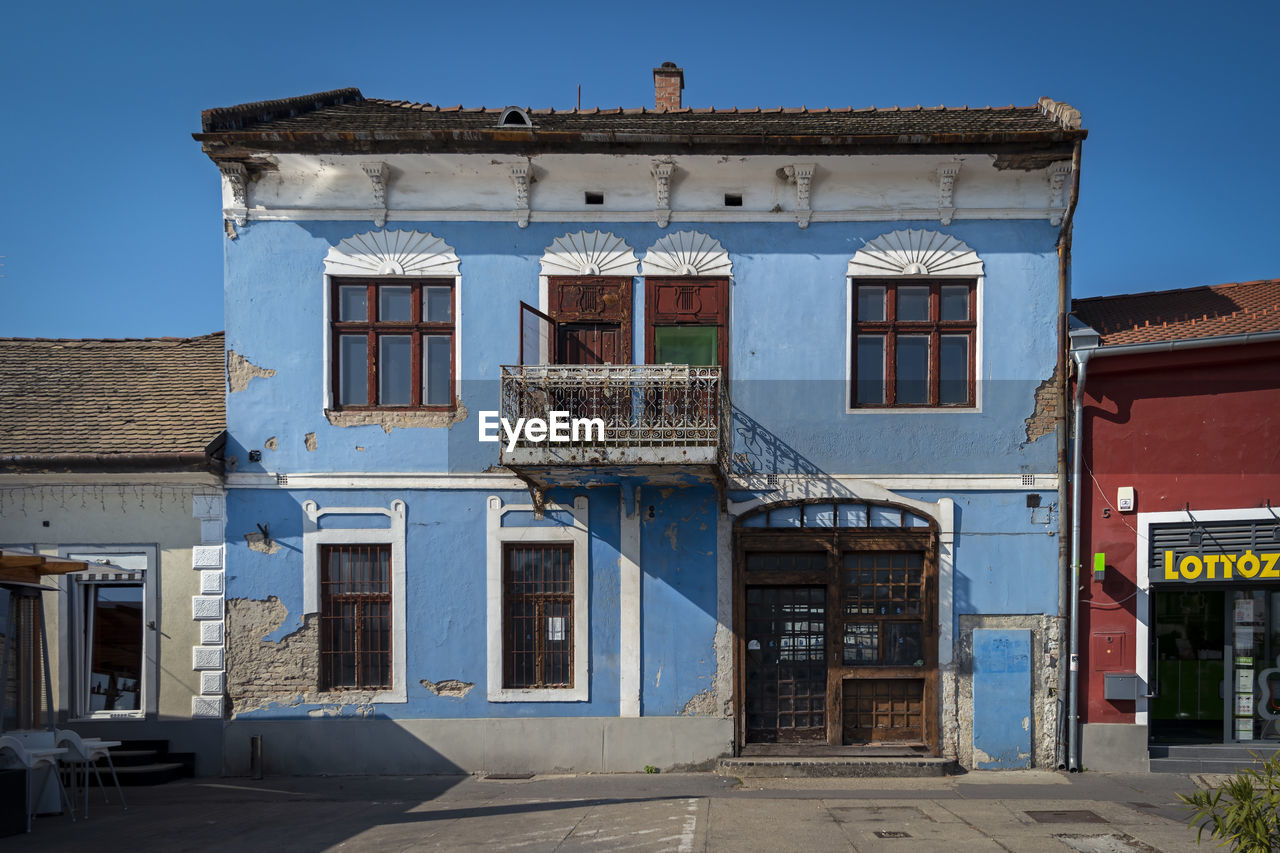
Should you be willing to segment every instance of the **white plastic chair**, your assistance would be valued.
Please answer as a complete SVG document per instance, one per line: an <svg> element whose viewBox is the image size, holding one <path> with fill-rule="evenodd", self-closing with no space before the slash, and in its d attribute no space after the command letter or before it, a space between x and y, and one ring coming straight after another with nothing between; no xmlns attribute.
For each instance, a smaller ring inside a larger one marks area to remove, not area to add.
<svg viewBox="0 0 1280 853"><path fill-rule="evenodd" d="M35 793L35 781L38 769L46 768L46 780L51 775L57 785L62 801L66 803L71 819L75 821L74 810L60 777L58 766L59 756L66 754L66 749L58 747L29 746L23 739L13 736L0 736L0 757L9 755L27 771L26 809L27 821L27 832L30 832L33 818L38 805Z"/></svg>
<svg viewBox="0 0 1280 853"><path fill-rule="evenodd" d="M106 758L112 777L123 807L127 811L127 806L110 753L110 748L119 746L121 742L90 738L83 738L73 730L57 730L55 735L57 747L65 748L66 754L62 760L72 766L73 780L75 771L82 769L83 789L84 808L83 815L87 820L88 814L89 782L89 769L92 765L105 801L109 803L98 763L99 759Z"/></svg>

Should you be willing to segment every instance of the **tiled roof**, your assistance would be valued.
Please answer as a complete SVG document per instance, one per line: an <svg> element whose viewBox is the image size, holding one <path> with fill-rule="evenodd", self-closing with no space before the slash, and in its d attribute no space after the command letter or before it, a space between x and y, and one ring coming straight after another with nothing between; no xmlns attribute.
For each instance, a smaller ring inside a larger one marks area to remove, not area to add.
<svg viewBox="0 0 1280 853"><path fill-rule="evenodd" d="M1084 137L1079 113L1068 105L1043 97L1036 105L999 107L781 108L656 110L647 108L623 109L526 110L533 126L498 126L505 108L462 108L404 101L365 98L357 89L345 89L286 99L207 110L202 115L202 133L195 136L208 144L218 137L241 142L257 141L278 148L315 141L322 136L371 150L395 140L481 146L486 141L518 142L581 141L595 146L657 139L688 138L821 144L886 143L901 145L971 142L1060 141Z"/></svg>
<svg viewBox="0 0 1280 853"><path fill-rule="evenodd" d="M0 457L52 454L202 453L225 428L224 335L216 333L192 338L110 339L40 339L0 338Z"/></svg>
<svg viewBox="0 0 1280 853"><path fill-rule="evenodd" d="M1073 314L1101 335L1101 346L1109 346L1203 338L1259 332L1280 332L1280 280L1256 281L1073 300Z"/></svg>

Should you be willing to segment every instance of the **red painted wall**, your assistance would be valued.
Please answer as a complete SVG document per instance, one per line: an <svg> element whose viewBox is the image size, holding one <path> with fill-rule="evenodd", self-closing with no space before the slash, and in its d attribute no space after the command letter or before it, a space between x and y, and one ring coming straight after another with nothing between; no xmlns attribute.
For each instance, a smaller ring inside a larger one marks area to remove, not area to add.
<svg viewBox="0 0 1280 853"><path fill-rule="evenodd" d="M1262 344L1131 356L1102 357L1091 360L1086 374L1084 408L1084 464L1081 483L1080 712L1084 723L1133 723L1134 703L1103 700L1102 651L1091 659L1091 641L1095 633L1126 632L1122 671L1135 672L1138 656L1149 652L1135 648L1136 561L1138 512L1179 511L1189 504L1192 510L1260 507L1269 499L1280 513L1280 344ZM1116 503L1118 487L1135 487L1135 512L1103 515L1104 509ZM1100 585L1092 580L1092 555L1098 551L1106 554L1108 580Z"/></svg>

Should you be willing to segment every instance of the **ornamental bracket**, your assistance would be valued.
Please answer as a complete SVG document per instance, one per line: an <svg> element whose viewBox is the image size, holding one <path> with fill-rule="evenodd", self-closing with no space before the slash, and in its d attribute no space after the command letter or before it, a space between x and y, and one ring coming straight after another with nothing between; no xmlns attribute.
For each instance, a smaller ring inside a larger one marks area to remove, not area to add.
<svg viewBox="0 0 1280 853"><path fill-rule="evenodd" d="M366 162L359 165L372 183L373 197L373 205L370 210L374 224L380 228L386 225L388 212L387 197L387 184L390 170L385 162Z"/></svg>
<svg viewBox="0 0 1280 853"><path fill-rule="evenodd" d="M531 167L528 162L509 165L509 175L515 187L515 210L517 223L520 228L526 228L530 220L530 211L529 194Z"/></svg>
<svg viewBox="0 0 1280 853"><path fill-rule="evenodd" d="M248 203L248 188L249 180L246 168L243 163L232 161L218 162L218 168L232 191L233 206L225 211L229 218L233 220L237 226L243 226L247 223Z"/></svg>
<svg viewBox="0 0 1280 853"><path fill-rule="evenodd" d="M656 206L655 211L656 221L660 228L665 228L669 225L671 216L670 199L671 179L674 172L674 164L669 161L654 161L651 172L655 180L656 198Z"/></svg>
<svg viewBox="0 0 1280 853"><path fill-rule="evenodd" d="M962 165L959 162L940 166L937 173L938 183L938 210L941 224L950 225L954 217L955 209L953 197L954 183Z"/></svg>
<svg viewBox="0 0 1280 853"><path fill-rule="evenodd" d="M1061 224L1066 208L1066 201L1065 197L1066 181L1073 167L1069 161L1056 161L1049 166L1049 223L1055 227Z"/></svg>
<svg viewBox="0 0 1280 853"><path fill-rule="evenodd" d="M811 195L812 179L816 168L815 164L794 164L784 167L783 171L788 182L794 184L796 188L796 219L798 226L802 229L807 228L812 218Z"/></svg>

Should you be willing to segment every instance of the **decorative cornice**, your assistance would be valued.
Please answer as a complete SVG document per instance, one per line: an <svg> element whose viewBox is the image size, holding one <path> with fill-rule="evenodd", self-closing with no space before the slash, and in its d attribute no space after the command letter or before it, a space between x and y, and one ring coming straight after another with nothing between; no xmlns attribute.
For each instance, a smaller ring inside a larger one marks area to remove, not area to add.
<svg viewBox="0 0 1280 853"><path fill-rule="evenodd" d="M670 205L670 195L671 179L675 168L673 163L669 161L654 161L651 172L655 180L656 198L656 220L659 227L665 228L669 225L671 212Z"/></svg>
<svg viewBox="0 0 1280 853"><path fill-rule="evenodd" d="M961 168L961 163L954 163L939 167L937 175L939 184L938 197L939 218L943 225L950 225L955 213L955 206L953 200L954 181Z"/></svg>
<svg viewBox="0 0 1280 853"><path fill-rule="evenodd" d="M360 164L362 169L368 177L372 185L373 195L373 223L380 228L386 224L388 207L387 200L387 182L389 175L389 170L387 164L383 162L365 162Z"/></svg>
<svg viewBox="0 0 1280 853"><path fill-rule="evenodd" d="M232 161L218 162L218 167L222 175L232 190L233 208L229 211L236 225L243 226L247 223L248 207L248 185L249 181L246 168L243 163Z"/></svg>
<svg viewBox="0 0 1280 853"><path fill-rule="evenodd" d="M732 277L732 265L729 255L717 240L699 232L691 231L681 231L661 237L645 255L641 263L641 275L702 276Z"/></svg>
<svg viewBox="0 0 1280 853"><path fill-rule="evenodd" d="M962 242L946 234L921 229L895 231L880 236L867 243L849 262L847 274L851 276L932 276L977 277L983 275L983 262L975 252Z"/></svg>
<svg viewBox="0 0 1280 853"><path fill-rule="evenodd" d="M811 195L811 184L815 169L815 164L793 164L786 166L783 170L789 183L794 184L796 189L796 202L797 206L796 221L800 228L807 228L812 218Z"/></svg>
<svg viewBox="0 0 1280 853"><path fill-rule="evenodd" d="M541 275L609 275L636 276L636 260L634 250L621 239L610 233L578 231L566 234L556 239L546 250L541 260Z"/></svg>
<svg viewBox="0 0 1280 853"><path fill-rule="evenodd" d="M428 233L413 231L371 231L342 240L336 247L331 247L324 260L326 275L393 276L457 276L459 272L459 257L442 239Z"/></svg>
<svg viewBox="0 0 1280 853"><path fill-rule="evenodd" d="M1065 191L1067 177L1071 174L1072 166L1069 161L1058 161L1049 166L1049 206L1051 210L1049 220L1051 225L1057 226L1061 223L1066 207Z"/></svg>
<svg viewBox="0 0 1280 853"><path fill-rule="evenodd" d="M528 226L530 206L529 197L529 191L531 167L529 163L509 164L509 175L515 187L515 210L519 227L524 228Z"/></svg>

